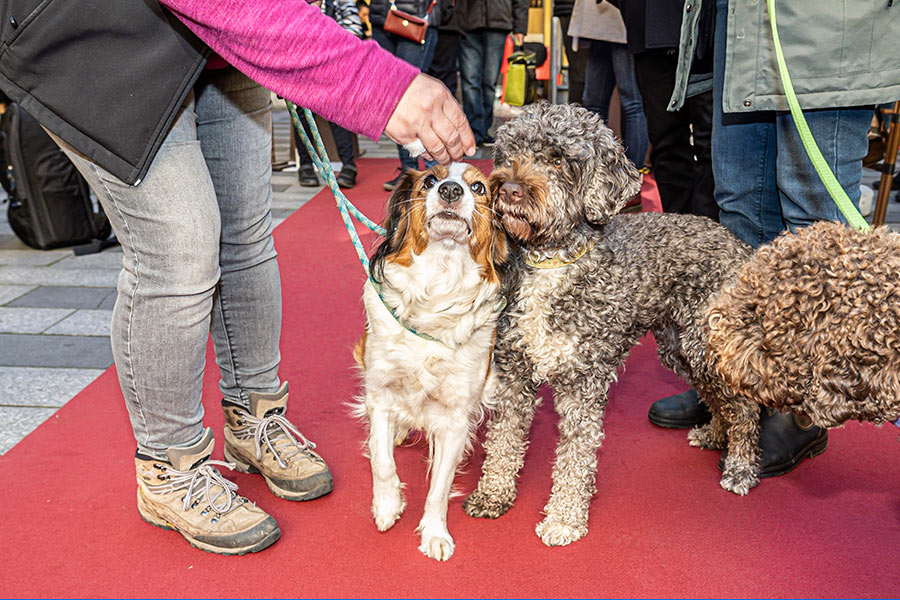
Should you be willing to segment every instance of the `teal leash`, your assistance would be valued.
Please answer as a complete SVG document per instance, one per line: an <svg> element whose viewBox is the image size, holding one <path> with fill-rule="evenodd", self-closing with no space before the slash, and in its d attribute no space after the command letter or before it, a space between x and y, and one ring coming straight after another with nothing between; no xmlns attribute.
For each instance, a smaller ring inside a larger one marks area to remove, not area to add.
<svg viewBox="0 0 900 600"><path fill-rule="evenodd" d="M444 342L426 333L418 331L402 321L392 307L388 305L383 296L382 285L373 278L370 271L370 262L352 220L351 215L372 231L381 236L388 234L385 229L369 219L351 203L338 185L313 115L309 109L303 108L304 116L312 134L313 140L309 139L300 121L296 105L289 101L285 100L293 124L305 148L334 196L343 221L367 277L385 307L399 324L414 335L429 341Z"/></svg>

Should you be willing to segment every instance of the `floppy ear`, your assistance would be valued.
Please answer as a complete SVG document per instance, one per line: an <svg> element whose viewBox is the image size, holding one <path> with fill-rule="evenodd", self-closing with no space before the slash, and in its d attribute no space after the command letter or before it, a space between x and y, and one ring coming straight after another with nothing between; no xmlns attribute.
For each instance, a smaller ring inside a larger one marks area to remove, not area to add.
<svg viewBox="0 0 900 600"><path fill-rule="evenodd" d="M407 245L407 241L411 236L411 219L409 213L411 209L411 200L415 182L421 177L422 173L411 169L405 172L394 188L387 202L387 214L383 223L386 233L384 239L370 258L370 274L375 281L383 281L384 261L390 257L395 257L402 252Z"/></svg>
<svg viewBox="0 0 900 600"><path fill-rule="evenodd" d="M641 184L641 177L636 167L625 156L624 149L611 133L607 136L602 136L597 148L600 159L595 168L594 177L584 198L584 212L587 220L597 224L603 224L620 211L630 199L640 192Z"/></svg>

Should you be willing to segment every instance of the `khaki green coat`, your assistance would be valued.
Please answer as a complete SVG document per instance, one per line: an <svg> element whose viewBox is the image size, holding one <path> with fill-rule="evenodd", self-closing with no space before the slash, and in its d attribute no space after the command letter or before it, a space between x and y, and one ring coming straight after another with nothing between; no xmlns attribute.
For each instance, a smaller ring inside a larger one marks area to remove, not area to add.
<svg viewBox="0 0 900 600"><path fill-rule="evenodd" d="M789 72L802 109L862 106L900 100L900 0L892 7L889 0L776 0L776 23ZM728 11L726 61L723 100L723 112L747 112L788 109L777 67L767 8L765 0L730 0ZM710 88L710 78L700 78L689 86L689 72L701 3L716 0L685 0L678 73L670 110L678 110L686 96Z"/></svg>

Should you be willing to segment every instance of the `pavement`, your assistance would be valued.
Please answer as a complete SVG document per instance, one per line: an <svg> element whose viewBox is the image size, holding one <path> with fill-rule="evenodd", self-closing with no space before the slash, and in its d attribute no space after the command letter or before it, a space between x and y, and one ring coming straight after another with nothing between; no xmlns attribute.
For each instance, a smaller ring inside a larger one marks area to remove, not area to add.
<svg viewBox="0 0 900 600"><path fill-rule="evenodd" d="M6 218L6 204L0 204L0 456L6 452L89 384L113 363L109 340L109 326L116 295L115 285L121 265L121 249L115 246L95 255L74 256L71 249L41 251L28 248L15 237ZM278 225L322 189L300 187L294 167L273 173L273 219ZM277 108L274 115L274 132L276 159L283 160L289 156L290 123L286 111ZM384 137L376 143L360 137L360 149L366 158L396 158L396 146ZM900 227L900 203L892 198L886 221ZM877 172L865 169L863 182L871 185L879 176Z"/></svg>

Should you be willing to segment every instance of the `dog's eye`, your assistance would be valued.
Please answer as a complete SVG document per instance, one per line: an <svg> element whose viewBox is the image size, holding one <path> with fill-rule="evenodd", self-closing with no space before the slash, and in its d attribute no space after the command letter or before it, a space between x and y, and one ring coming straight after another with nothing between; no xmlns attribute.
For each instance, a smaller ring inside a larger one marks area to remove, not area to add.
<svg viewBox="0 0 900 600"><path fill-rule="evenodd" d="M477 181L470 186L472 191L476 194L481 195L485 193L486 189L483 183Z"/></svg>
<svg viewBox="0 0 900 600"><path fill-rule="evenodd" d="M561 168L562 164L562 158L560 157L555 157L553 161L553 165L557 168Z"/></svg>
<svg viewBox="0 0 900 600"><path fill-rule="evenodd" d="M429 174L423 181L423 189L431 189L437 182L437 178L433 174Z"/></svg>

